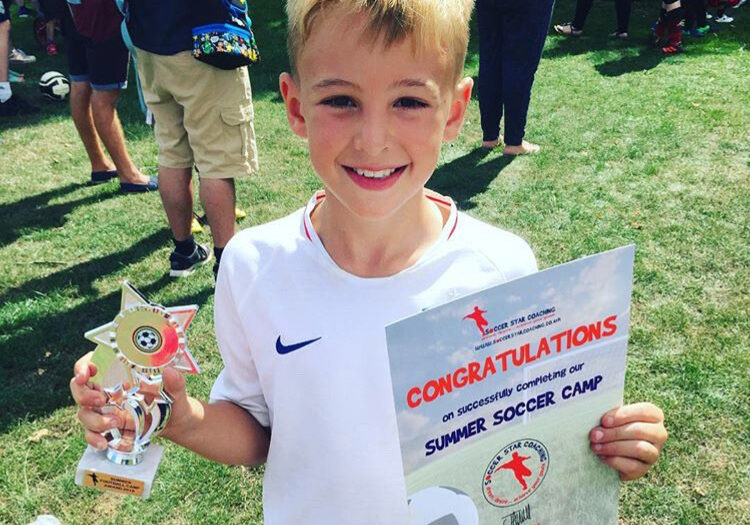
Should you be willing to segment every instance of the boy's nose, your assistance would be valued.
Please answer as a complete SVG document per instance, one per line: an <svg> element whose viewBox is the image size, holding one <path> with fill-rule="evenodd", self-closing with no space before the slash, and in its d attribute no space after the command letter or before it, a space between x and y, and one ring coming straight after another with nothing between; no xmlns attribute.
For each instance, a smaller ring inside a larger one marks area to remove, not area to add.
<svg viewBox="0 0 750 525"><path fill-rule="evenodd" d="M386 149L388 145L389 135L387 116L373 112L362 116L360 128L354 139L354 147L358 150L373 156L379 154Z"/></svg>

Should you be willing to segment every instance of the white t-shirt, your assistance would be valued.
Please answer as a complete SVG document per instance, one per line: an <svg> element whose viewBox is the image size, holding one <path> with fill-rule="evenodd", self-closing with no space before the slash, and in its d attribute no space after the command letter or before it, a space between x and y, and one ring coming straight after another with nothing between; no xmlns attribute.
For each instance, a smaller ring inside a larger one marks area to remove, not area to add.
<svg viewBox="0 0 750 525"><path fill-rule="evenodd" d="M215 331L225 366L212 388L211 400L227 400L245 408L263 425L271 428L271 443L265 472L263 497L265 525L406 524L407 507L384 327L392 322L474 291L535 272L537 268L531 249L521 238L458 212L451 200L434 194L429 198L451 211L438 241L411 267L387 278L360 278L337 267L324 248L309 219L312 210L324 194L314 194L306 208L271 223L244 230L235 236L224 251L215 296Z"/></svg>

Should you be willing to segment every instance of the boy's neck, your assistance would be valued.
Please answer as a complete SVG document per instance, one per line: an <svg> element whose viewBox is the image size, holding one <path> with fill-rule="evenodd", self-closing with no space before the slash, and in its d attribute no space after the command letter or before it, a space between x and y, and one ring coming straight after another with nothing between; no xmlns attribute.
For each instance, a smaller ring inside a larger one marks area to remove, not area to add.
<svg viewBox="0 0 750 525"><path fill-rule="evenodd" d="M415 264L426 251L437 242L448 216L433 202L426 197L423 190L392 215L384 219L368 220L355 216L333 197L328 196L315 209L311 215L311 221L328 254L339 267L356 276L368 278L392 276Z"/></svg>

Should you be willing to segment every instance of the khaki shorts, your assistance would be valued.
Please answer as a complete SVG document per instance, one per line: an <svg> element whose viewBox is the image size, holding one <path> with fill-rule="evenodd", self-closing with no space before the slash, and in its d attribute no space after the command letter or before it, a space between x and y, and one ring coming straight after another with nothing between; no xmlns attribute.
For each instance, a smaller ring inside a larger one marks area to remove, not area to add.
<svg viewBox="0 0 750 525"><path fill-rule="evenodd" d="M195 165L201 177L226 179L250 175L258 171L257 151L254 128L254 115L249 77L246 67L230 70L222 70L197 61L189 50L168 56L155 54L136 48L138 72L145 101L155 118L155 132L159 150L159 165L174 168L191 168Z"/></svg>

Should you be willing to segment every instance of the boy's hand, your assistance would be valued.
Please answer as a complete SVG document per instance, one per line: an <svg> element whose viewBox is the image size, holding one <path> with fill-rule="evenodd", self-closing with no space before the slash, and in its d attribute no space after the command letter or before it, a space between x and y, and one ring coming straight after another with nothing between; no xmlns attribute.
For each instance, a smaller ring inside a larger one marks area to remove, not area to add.
<svg viewBox="0 0 750 525"><path fill-rule="evenodd" d="M589 435L592 451L599 456L602 461L619 472L621 480L628 481L641 478L658 459L668 435L664 425L664 416L661 409L650 403L636 403L612 409L601 417L601 426L592 429Z"/></svg>
<svg viewBox="0 0 750 525"><path fill-rule="evenodd" d="M101 410L107 402L106 395L88 381L97 373L95 365L90 362L94 352L89 352L76 362L74 366L74 376L70 382L70 388L73 399L79 407L77 416L85 430L85 440L92 446L100 450L107 448L107 440L99 433L118 426L119 420L115 414L102 415Z"/></svg>
<svg viewBox="0 0 750 525"><path fill-rule="evenodd" d="M77 361L74 367L74 376L70 382L71 395L79 408L77 416L85 430L85 440L94 447L100 450L107 449L107 440L100 434L112 428L128 429L130 420L128 414L115 409L112 413L102 413L102 408L107 404L107 397L98 386L90 383L90 379L97 373L96 366L90 362L94 352L90 352ZM173 368L167 367L163 374L164 388L173 400L170 420L162 434L163 435L189 417L190 408L185 389L185 381L183 376Z"/></svg>

